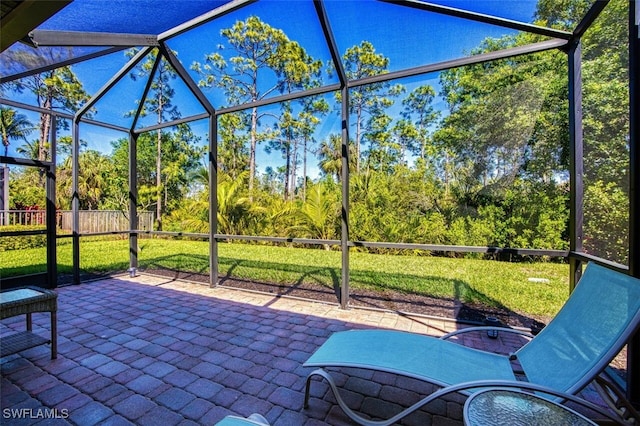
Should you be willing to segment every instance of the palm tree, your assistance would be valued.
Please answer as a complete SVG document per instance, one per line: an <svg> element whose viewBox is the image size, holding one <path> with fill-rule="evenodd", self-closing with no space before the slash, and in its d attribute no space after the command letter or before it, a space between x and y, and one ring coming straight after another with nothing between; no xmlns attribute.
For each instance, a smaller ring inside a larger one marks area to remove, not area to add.
<svg viewBox="0 0 640 426"><path fill-rule="evenodd" d="M6 107L0 107L0 130L2 137L2 141L4 148L4 155L8 156L8 149L11 139L24 139L26 142L26 136L35 129L34 125L29 121L25 115L16 113L16 110Z"/></svg>
<svg viewBox="0 0 640 426"><path fill-rule="evenodd" d="M329 176L335 176L338 182L340 181L341 161L341 146L342 140L340 135L333 134L328 136L327 140L322 141L318 153L319 161L319 166L323 173Z"/></svg>
<svg viewBox="0 0 640 426"><path fill-rule="evenodd" d="M16 148L16 152L26 158L33 159L37 159L39 151L39 145L38 141L27 141L20 146Z"/></svg>
<svg viewBox="0 0 640 426"><path fill-rule="evenodd" d="M238 234L247 229L252 219L253 215L259 208L252 204L249 198L241 194L242 189L248 176L248 170L240 174L236 180L226 175L220 175L218 185L217 192L218 212L217 210L218 229L219 233L234 234Z"/></svg>
<svg viewBox="0 0 640 426"><path fill-rule="evenodd" d="M208 192L207 188L209 187L209 168L205 165L200 165L200 166L190 171L188 177L188 181L191 183L190 190L193 194L197 193Z"/></svg>
<svg viewBox="0 0 640 426"><path fill-rule="evenodd" d="M218 174L217 195L217 203L218 209L217 214L218 232L224 234L241 234L247 231L252 223L264 209L251 203L248 197L242 192L248 178L248 171L244 171L235 179L228 175L222 173ZM209 175L207 167L199 167L190 176L192 181L196 183L197 194L187 202L184 207L173 213L175 217L180 217L179 221L183 229L192 232L209 232L209 219L208 215L209 209Z"/></svg>
<svg viewBox="0 0 640 426"><path fill-rule="evenodd" d="M319 160L319 167L325 175L336 177L337 182L341 182L342 158L342 139L340 134L331 134L327 139L322 141L317 153ZM349 143L349 168L351 172L354 168L356 151L353 143Z"/></svg>
<svg viewBox="0 0 640 426"><path fill-rule="evenodd" d="M113 175L113 165L109 157L95 150L89 150L80 154L79 159L79 169L78 190L81 201L81 208L85 208L91 210L100 208L100 203L104 195L108 193L110 184L109 177Z"/></svg>
<svg viewBox="0 0 640 426"><path fill-rule="evenodd" d="M339 216L340 206L332 196L323 188L322 184L317 184L310 188L308 197L300 211L299 217L300 223L299 227L305 233L308 238L327 239L332 239L337 237L337 231L339 228ZM325 249L329 249L329 245L325 245Z"/></svg>

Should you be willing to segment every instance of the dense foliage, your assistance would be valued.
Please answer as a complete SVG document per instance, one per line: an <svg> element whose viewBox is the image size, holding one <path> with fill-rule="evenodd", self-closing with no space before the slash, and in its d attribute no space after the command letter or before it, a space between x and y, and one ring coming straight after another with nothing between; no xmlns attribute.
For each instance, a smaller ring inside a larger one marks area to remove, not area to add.
<svg viewBox="0 0 640 426"><path fill-rule="evenodd" d="M352 88L349 94L349 240L548 249L568 249L569 157L567 54L561 51L550 51L458 68L440 73L438 85L401 81L368 84ZM311 97L222 115L218 119L217 205L218 233L330 239L340 239L342 203L342 141L338 131L321 131L326 120L339 120L341 95ZM618 262L626 262L628 235L628 92L626 28L627 1L613 0L583 39L585 170L585 246L588 251ZM213 43L202 61L191 64L202 90L224 93L223 107L316 87L335 69L311 57L299 43L254 15L220 31L225 45ZM172 130L141 135L138 140L139 208L157 210L158 229L189 232L209 231L208 173L201 141L186 124ZM128 139L114 141L111 154L87 150L80 152L80 208L128 210ZM349 79L367 78L388 72L389 59L368 40L344 50L342 59ZM173 103L172 69L162 62L142 111L157 116L159 122L181 116ZM560 2L539 0L537 23L563 29L574 28L590 2L571 0ZM34 193L27 189L42 178L27 171L11 177L11 198L13 205L42 205L42 192ZM521 34L486 40L471 53L478 54L541 41L539 36ZM67 159L58 168L58 205L65 209L70 199L70 165ZM260 151L279 154L279 165L259 164ZM59 78L50 78L48 83L76 82L67 67ZM153 70L154 56L132 76L138 78ZM71 99L82 99L83 92L79 89ZM447 107L435 108L440 99Z"/></svg>

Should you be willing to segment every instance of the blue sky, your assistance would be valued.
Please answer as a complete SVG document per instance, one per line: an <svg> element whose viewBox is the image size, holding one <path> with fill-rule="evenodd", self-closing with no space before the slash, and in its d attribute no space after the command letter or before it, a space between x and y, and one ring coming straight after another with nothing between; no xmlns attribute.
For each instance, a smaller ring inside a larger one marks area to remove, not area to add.
<svg viewBox="0 0 640 426"><path fill-rule="evenodd" d="M387 3L367 0L328 0L325 5L340 53L364 40L372 42L378 52L389 58L391 71L457 58L466 55L486 37L499 37L513 32L499 27L474 23L470 21L406 8ZM327 63L330 57L311 1L259 1L258 2L169 40L169 47L178 52L178 57L197 82L199 77L189 69L193 61L202 61L205 54L216 51L225 41L220 35L220 30L255 14L273 27L282 29L290 39L298 41L310 55ZM145 82L126 77L106 96L97 105L96 119L128 127L130 119L124 118L124 112L135 109L135 100L142 91ZM490 0L486 1L440 0L436 3L531 23L535 8L535 1L513 0L508 1ZM123 51L72 67L89 94L96 93L126 61ZM111 149L110 142L125 135L119 132L94 126L81 125L81 138L89 142L89 148L107 152ZM175 80L176 95L173 103L178 105L184 117L203 111L183 84ZM438 75L430 75L401 82L407 86L407 92L421 84L430 84L438 90ZM332 131L337 131L339 122L332 116L319 128L320 138ZM225 104L224 99L213 91L205 91L215 107ZM257 160L263 166L281 161L275 157L270 158L262 151ZM201 122L191 125L206 142L207 124ZM66 21L74 29L81 29L87 22ZM76 0L95 6L105 2L94 0ZM45 27L63 26L63 22L49 22ZM37 123L37 115L22 111L33 121ZM21 142L13 141L10 151L10 156ZM154 124L152 119L143 119L142 125ZM444 103L440 100L435 106L444 110ZM192 8L201 7L201 2L193 2ZM29 102L28 97L17 100ZM118 0L112 6L117 7Z"/></svg>

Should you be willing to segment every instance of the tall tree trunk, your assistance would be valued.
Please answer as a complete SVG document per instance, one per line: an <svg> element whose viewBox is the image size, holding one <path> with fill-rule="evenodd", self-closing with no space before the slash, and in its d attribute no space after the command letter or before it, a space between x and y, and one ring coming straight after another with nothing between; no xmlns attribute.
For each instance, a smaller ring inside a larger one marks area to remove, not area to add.
<svg viewBox="0 0 640 426"><path fill-rule="evenodd" d="M162 232L162 201L163 201L161 185L162 185L161 170L162 163L161 158L161 139L162 135L161 130L157 130L157 146L156 169L156 180L157 202L156 208L157 224L157 230Z"/></svg>
<svg viewBox="0 0 640 426"><path fill-rule="evenodd" d="M307 147L308 141L306 136L304 137L303 146L303 184L302 191L303 191L302 195L303 201L306 201L306 197L307 177Z"/></svg>
<svg viewBox="0 0 640 426"><path fill-rule="evenodd" d="M445 194L449 196L450 184L450 165L451 159L448 151L445 150L444 157L444 172Z"/></svg>
<svg viewBox="0 0 640 426"><path fill-rule="evenodd" d="M48 114L40 114L40 137L38 143L38 147L37 160L42 161L46 161L47 157L47 151L46 146L48 142L51 129L51 116ZM52 101L50 97L46 97L43 107L44 109L51 110L52 108Z"/></svg>
<svg viewBox="0 0 640 426"><path fill-rule="evenodd" d="M162 205L163 201L162 182L162 178L161 174L162 168L162 130L158 128L157 135L157 146L156 169L156 180L157 202L156 210L157 220L157 230L162 232L162 216L163 212ZM158 112L157 121L159 125L162 122L163 108L163 92L162 87L158 91Z"/></svg>
<svg viewBox="0 0 640 426"><path fill-rule="evenodd" d="M284 188L284 201L288 200L290 195L290 182L291 160L291 144L290 137L288 134L285 143L285 165Z"/></svg>
<svg viewBox="0 0 640 426"><path fill-rule="evenodd" d="M360 170L360 163L361 149L360 145L361 135L361 117L362 113L360 108L358 108L356 120L356 138L355 142L356 144L356 170L359 174Z"/></svg>
<svg viewBox="0 0 640 426"><path fill-rule="evenodd" d="M257 108L254 107L252 110L251 120L250 155L250 162L249 166L250 168L248 190L249 188L249 197L250 201L253 201L253 192L256 163L257 132L258 118L258 113Z"/></svg>
<svg viewBox="0 0 640 426"><path fill-rule="evenodd" d="M291 188L290 192L292 201L295 197L295 193L297 173L297 168L298 146L298 142L296 138L293 142L292 164L291 171Z"/></svg>

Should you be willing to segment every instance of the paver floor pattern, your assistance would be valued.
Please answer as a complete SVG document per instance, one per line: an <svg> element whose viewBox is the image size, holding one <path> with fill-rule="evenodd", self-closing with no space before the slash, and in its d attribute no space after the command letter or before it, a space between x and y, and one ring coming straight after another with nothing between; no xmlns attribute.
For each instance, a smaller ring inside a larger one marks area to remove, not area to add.
<svg viewBox="0 0 640 426"><path fill-rule="evenodd" d="M335 305L284 298L142 275L137 277L116 277L79 285L58 288L58 359L51 360L48 346L43 346L0 359L2 424L19 425L75 424L80 425L212 425L228 414L247 416L255 412L262 414L274 425L341 425L352 424L338 407L325 382L313 382L310 409L303 409L304 384L309 371L301 365L333 332L357 328L384 327L437 336L461 326L449 320L358 309L344 310ZM387 417L433 391L432 386L420 381L390 374L352 369L344 369L335 372L344 397L355 410L372 417ZM461 425L463 397L455 396L434 403L408 417L402 424L441 425ZM507 353L518 343L503 335L494 341L479 333L469 336L465 344ZM25 327L22 317L0 321L0 338ZM47 334L48 320L44 315L34 314L34 331Z"/></svg>

